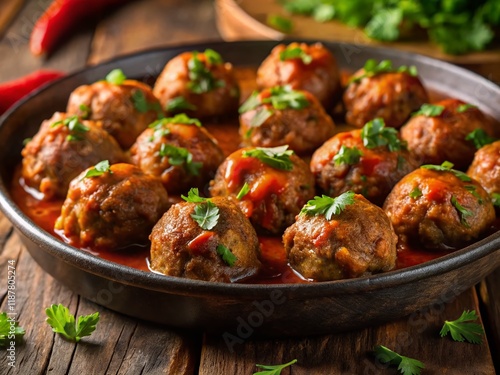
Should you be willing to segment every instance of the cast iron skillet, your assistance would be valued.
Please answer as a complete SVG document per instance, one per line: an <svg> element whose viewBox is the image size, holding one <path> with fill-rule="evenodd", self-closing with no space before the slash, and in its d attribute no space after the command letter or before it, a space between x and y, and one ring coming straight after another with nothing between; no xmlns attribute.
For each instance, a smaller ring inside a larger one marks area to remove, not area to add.
<svg viewBox="0 0 500 375"><path fill-rule="evenodd" d="M36 92L0 118L0 138L3 145L0 149L0 202L2 210L15 226L31 255L42 268L62 283L81 295L113 310L139 318L176 327L205 330L222 333L229 342L239 342L252 335L281 336L306 335L350 330L391 320L407 315L433 303L449 303L458 294L474 285L500 265L500 231L454 254L413 267L363 278L308 284L252 285L215 283L163 276L134 269L107 261L67 245L38 227L13 203L8 191L14 166L19 163L23 139L34 135L43 119L50 118L55 110L64 111L70 91L80 85L101 80L112 68L121 68L128 77L147 79L158 74L168 60L181 52L213 48L234 65L258 66L277 42L269 41L249 41L230 43L209 43L148 51L128 56L80 71ZM418 55L382 48L324 42L334 53L342 69L354 70L361 67L368 58L391 59L395 65L417 65L425 85L429 88L477 105L485 112L495 118L500 119L500 88L477 75L447 63Z"/></svg>

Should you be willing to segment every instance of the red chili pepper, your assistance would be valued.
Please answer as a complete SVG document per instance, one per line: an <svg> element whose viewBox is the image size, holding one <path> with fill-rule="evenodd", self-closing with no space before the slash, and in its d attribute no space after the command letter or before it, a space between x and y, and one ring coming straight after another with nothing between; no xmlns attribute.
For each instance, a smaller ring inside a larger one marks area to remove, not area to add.
<svg viewBox="0 0 500 375"><path fill-rule="evenodd" d="M44 84L64 76L64 73L56 71L38 70L26 76L0 84L0 115L8 109L12 105L20 99L35 89L43 85Z"/></svg>
<svg viewBox="0 0 500 375"><path fill-rule="evenodd" d="M60 39L78 23L82 20L91 16L97 15L104 10L114 5L126 3L122 0L54 0L36 23L32 31L30 39L30 50L36 56L49 53L53 51L55 46Z"/></svg>

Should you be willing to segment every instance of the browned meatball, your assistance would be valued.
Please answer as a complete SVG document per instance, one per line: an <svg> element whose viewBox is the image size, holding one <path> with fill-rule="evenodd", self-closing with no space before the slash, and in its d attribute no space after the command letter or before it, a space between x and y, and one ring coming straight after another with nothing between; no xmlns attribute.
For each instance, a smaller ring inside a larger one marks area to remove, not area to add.
<svg viewBox="0 0 500 375"><path fill-rule="evenodd" d="M324 107L328 109L333 106L334 102L340 95L340 74L338 69L336 60L332 53L320 43L309 45L305 43L292 43L287 46L283 44L278 45L274 47L270 54L262 63L258 69L257 74L257 84L260 89L269 88L275 86L289 85L292 89L305 90L311 93L321 102Z"/></svg>
<svg viewBox="0 0 500 375"><path fill-rule="evenodd" d="M470 177L478 181L482 186L490 195L495 194L500 194L500 141L497 141L484 146L477 151L476 152L473 160L467 172Z"/></svg>
<svg viewBox="0 0 500 375"><path fill-rule="evenodd" d="M275 234L281 234L285 228L294 222L295 217L306 202L314 196L314 179L305 162L285 147L277 148L246 148L238 150L225 159L218 169L210 190L212 196L229 196L235 198L242 210L259 232Z"/></svg>
<svg viewBox="0 0 500 375"><path fill-rule="evenodd" d="M158 176L169 193L174 194L186 193L192 187L202 187L209 182L224 159L224 155L217 142L197 120L179 115L173 118L163 119L153 124L140 135L130 150L132 162L146 172Z"/></svg>
<svg viewBox="0 0 500 375"><path fill-rule="evenodd" d="M472 160L476 149L473 142L466 139L469 133L480 128L490 135L494 135L491 124L485 117L481 111L475 107L471 107L460 100L452 99L447 99L438 102L431 106L426 107L430 109L438 107L437 115L427 115L421 114L413 116L401 130L401 137L408 142L409 150L414 153L421 163L440 164L445 161L451 161L457 169L464 170L468 167Z"/></svg>
<svg viewBox="0 0 500 375"><path fill-rule="evenodd" d="M22 151L22 176L27 186L31 187L41 192L44 200L60 199L65 197L71 180L86 168L95 164L104 159L108 159L113 163L125 161L127 158L115 140L94 121L79 120L76 116L69 116L64 113L56 112L52 118L44 121L36 135L26 145Z"/></svg>
<svg viewBox="0 0 500 375"><path fill-rule="evenodd" d="M330 217L321 212L311 216L307 211L299 215L296 222L285 231L283 240L290 265L305 278L322 281L352 278L379 272L391 270L395 266L397 237L387 216L382 209L372 204L360 195L356 195L351 192L346 192L335 200L344 200L349 197L351 203L346 205L341 212ZM323 196L322 198L316 197L315 200L328 201L333 202L332 198Z"/></svg>
<svg viewBox="0 0 500 375"><path fill-rule="evenodd" d="M387 126L398 128L403 125L411 113L419 109L421 105L428 102L429 98L427 93L419 78L407 72L388 72L365 76L365 69L361 69L353 75L354 81L350 83L344 93L343 99L346 109L346 122L351 125L361 128L369 121L375 118L382 118L385 122ZM355 79L357 76L359 80Z"/></svg>
<svg viewBox="0 0 500 375"><path fill-rule="evenodd" d="M93 249L100 249L117 250L133 244L146 244L152 228L163 214L169 207L168 196L160 181L156 177L146 174L138 168L130 164L121 163L109 166L104 162L86 170L72 181L60 215L55 224L55 229L59 231L74 244L80 247L89 247Z"/></svg>
<svg viewBox="0 0 500 375"><path fill-rule="evenodd" d="M288 87L277 86L272 88L266 89L259 93L254 93L250 99L240 108L240 127L239 132L244 144L251 146L274 147L288 144L291 149L298 153L305 153L313 151L334 134L335 125L316 98L310 93L306 91L292 90Z"/></svg>
<svg viewBox="0 0 500 375"><path fill-rule="evenodd" d="M116 84L105 81L101 81L88 85L80 86L71 93L67 106L67 113L76 114L85 118L102 121L102 127L113 136L124 149L128 149L134 142L138 135L162 114L161 107L158 100L153 94L149 86L141 82L133 80L126 80L120 84Z"/></svg>
<svg viewBox="0 0 500 375"><path fill-rule="evenodd" d="M442 166L430 166L422 167L404 177L394 188L387 198L383 208L389 217L399 238L401 246L416 244L429 249L453 249L465 246L467 242L478 238L492 223L495 218L495 212L491 201L487 193L478 182L470 178L462 172L447 169Z"/></svg>
<svg viewBox="0 0 500 375"><path fill-rule="evenodd" d="M386 197L398 181L407 174L418 167L417 163L400 140L395 129L383 127L383 123L375 119L364 127L365 132L360 130L338 133L318 149L314 153L310 164L311 170L315 177L317 183L327 195L335 196L350 190L363 195L372 202L378 205L382 205ZM388 141L389 145L379 146L368 142L377 138ZM372 124L380 125L374 133ZM390 137L391 141L382 136Z"/></svg>
<svg viewBox="0 0 500 375"><path fill-rule="evenodd" d="M231 64L225 62L217 52L207 49L204 53L196 51L183 53L169 61L164 68L157 80L154 87L154 93L159 99L164 108L171 113L185 112L194 117L201 118L232 114L236 114L239 102L240 90Z"/></svg>
<svg viewBox="0 0 500 375"><path fill-rule="evenodd" d="M151 268L165 275L220 282L233 282L255 275L262 265L258 259L260 250L258 238L251 224L236 205L226 198L220 197L214 197L209 200L210 204L218 210L218 218L216 224L212 227L203 228L193 217L196 207L203 209L209 202L190 203L184 202L173 205L163 216L155 226L151 234Z"/></svg>

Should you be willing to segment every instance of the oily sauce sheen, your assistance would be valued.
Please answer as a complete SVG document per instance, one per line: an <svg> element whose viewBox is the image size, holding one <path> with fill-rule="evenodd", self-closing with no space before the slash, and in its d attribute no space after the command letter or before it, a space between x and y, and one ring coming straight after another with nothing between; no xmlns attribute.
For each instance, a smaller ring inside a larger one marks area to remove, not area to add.
<svg viewBox="0 0 500 375"><path fill-rule="evenodd" d="M25 189L20 173L21 169L19 165L14 174L11 189L12 198L22 211L41 228L75 247L80 248L79 243L70 243L67 238L54 231L54 224L60 213L63 201L57 200L48 202L37 199L35 194L30 193L29 189ZM262 270L258 276L245 280L245 283L271 284L284 283L300 283L309 282L293 271L288 265L284 248L280 237L266 237L260 236L261 259L263 266ZM96 251L85 247L82 250L110 261L144 271L150 271L148 266L149 246L132 245L118 251ZM234 117L215 122L202 122L208 131L215 136L226 156L239 148L240 137L238 133L238 118ZM397 269L408 267L438 258L449 253L445 251L433 252L410 248L398 249ZM255 68L236 68L235 72L241 87L242 99L245 100L255 88ZM335 118L337 132L351 130L346 126L341 124L341 118ZM500 228L498 219L487 236ZM179 201L179 197L170 196L170 201L174 203ZM432 99L437 99L437 95L431 93ZM237 173L233 178L237 179ZM305 157L306 163L309 158Z"/></svg>

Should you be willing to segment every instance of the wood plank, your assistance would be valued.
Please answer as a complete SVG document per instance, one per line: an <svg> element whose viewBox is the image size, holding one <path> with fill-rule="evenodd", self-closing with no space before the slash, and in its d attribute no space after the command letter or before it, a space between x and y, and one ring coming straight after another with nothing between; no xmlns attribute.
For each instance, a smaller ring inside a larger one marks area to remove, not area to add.
<svg viewBox="0 0 500 375"><path fill-rule="evenodd" d="M25 0L0 0L0 38L2 35L4 30L8 25L11 21L17 14L23 5Z"/></svg>
<svg viewBox="0 0 500 375"><path fill-rule="evenodd" d="M500 372L500 268L499 268L484 280L480 285L479 291L484 310L484 319L487 324L489 337L491 344L492 357L494 358L497 371Z"/></svg>
<svg viewBox="0 0 500 375"><path fill-rule="evenodd" d="M251 339L243 344L232 347L228 347L221 336L211 335L204 338L199 375L222 374L248 374L256 371L255 364L274 364L285 363L295 358L299 360L291 371L287 370L281 374L305 375L336 374L396 374L397 371L377 362L371 352L375 345L384 345L404 355L418 359L425 363L426 369L425 373L434 374L495 374L487 342L477 345L455 342L448 338L440 338L439 331L445 319L451 320L458 318L464 309L474 309L479 312L475 291L471 289L451 301L446 300L396 322L360 331L300 339L262 340Z"/></svg>

